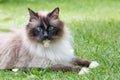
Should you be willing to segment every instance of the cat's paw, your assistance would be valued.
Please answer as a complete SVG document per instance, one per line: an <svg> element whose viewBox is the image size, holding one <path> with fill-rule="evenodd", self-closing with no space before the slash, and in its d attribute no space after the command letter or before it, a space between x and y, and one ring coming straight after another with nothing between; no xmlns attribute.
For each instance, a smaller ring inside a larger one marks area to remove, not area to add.
<svg viewBox="0 0 120 80"><path fill-rule="evenodd" d="M89 72L89 69L85 67L83 67L78 74L80 75L85 74Z"/></svg>
<svg viewBox="0 0 120 80"><path fill-rule="evenodd" d="M92 61L89 66L89 68L96 68L98 65L99 67L99 63L95 61Z"/></svg>
<svg viewBox="0 0 120 80"><path fill-rule="evenodd" d="M17 68L12 69L13 72L16 72L20 69Z"/></svg>

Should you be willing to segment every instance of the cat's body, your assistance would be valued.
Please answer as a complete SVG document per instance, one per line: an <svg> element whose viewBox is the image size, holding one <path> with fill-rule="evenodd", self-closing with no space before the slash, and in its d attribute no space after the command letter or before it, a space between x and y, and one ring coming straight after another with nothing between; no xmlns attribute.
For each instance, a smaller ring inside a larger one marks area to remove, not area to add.
<svg viewBox="0 0 120 80"><path fill-rule="evenodd" d="M0 67L1 69L21 67L39 67L44 68L50 65L51 64L60 64L71 65L70 63L72 59L73 57L74 59L74 55L73 50L69 41L69 39L65 38L57 43L53 44L49 44L51 45L48 47L44 47L43 45L39 44L34 44L29 41L25 36L25 34L23 35L22 33L18 33L14 32L15 33L2 34L1 37L2 38L0 42L1 43L0 48L1 49L0 52ZM10 62L6 61L8 60L12 62ZM4 40L3 38L4 36ZM9 66L10 65L12 66Z"/></svg>
<svg viewBox="0 0 120 80"><path fill-rule="evenodd" d="M76 58L75 59L74 52L74 51L71 45L71 42L72 38L69 29L66 29L68 28L64 26L63 22L60 21L58 17L58 14L59 10L57 7L53 12L45 14L41 13L41 12L36 14L31 10L29 8L30 16L30 21L26 26L25 30L19 33L14 32L8 33L2 33L0 36L0 69L4 69L23 68L32 68L30 67L42 68L51 67L49 68L53 70L72 71L80 71L81 68L79 67L75 67L75 65L82 65L87 67L90 66L91 62L89 61L84 60ZM50 47L45 47L44 45L44 41L47 39L50 41L49 46ZM40 25L45 27L37 27L36 29L35 25ZM39 24L39 20L41 21ZM51 26L49 25L52 25L52 28ZM41 18L36 18L39 17ZM50 29L49 27L50 26Z"/></svg>

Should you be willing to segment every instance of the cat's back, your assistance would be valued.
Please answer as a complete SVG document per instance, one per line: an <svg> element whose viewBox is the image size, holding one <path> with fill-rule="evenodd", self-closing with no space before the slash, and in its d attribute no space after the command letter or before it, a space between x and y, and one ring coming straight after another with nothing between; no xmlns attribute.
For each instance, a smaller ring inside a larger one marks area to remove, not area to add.
<svg viewBox="0 0 120 80"><path fill-rule="evenodd" d="M0 44L4 42L5 41L6 41L12 37L13 35L13 33L8 33L0 32Z"/></svg>
<svg viewBox="0 0 120 80"><path fill-rule="evenodd" d="M0 32L0 46L8 41L13 38L16 34L12 32L4 33L6 32Z"/></svg>
<svg viewBox="0 0 120 80"><path fill-rule="evenodd" d="M2 32L4 33L0 32L0 48L2 48L4 46L8 47L6 46L9 45L13 45L19 43L17 44L21 43L21 35L19 33L11 32L6 33Z"/></svg>

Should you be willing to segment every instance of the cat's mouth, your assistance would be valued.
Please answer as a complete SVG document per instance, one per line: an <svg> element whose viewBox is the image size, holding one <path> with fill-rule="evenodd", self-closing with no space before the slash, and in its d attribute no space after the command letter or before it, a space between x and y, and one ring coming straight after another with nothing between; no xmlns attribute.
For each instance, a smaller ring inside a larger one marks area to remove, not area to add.
<svg viewBox="0 0 120 80"><path fill-rule="evenodd" d="M50 40L44 40L43 43L44 48L45 47L49 47L50 43Z"/></svg>

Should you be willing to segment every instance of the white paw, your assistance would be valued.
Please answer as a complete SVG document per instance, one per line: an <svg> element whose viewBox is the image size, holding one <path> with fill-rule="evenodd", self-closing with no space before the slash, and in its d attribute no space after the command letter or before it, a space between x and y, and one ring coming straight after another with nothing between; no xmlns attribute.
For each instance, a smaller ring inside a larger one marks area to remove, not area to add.
<svg viewBox="0 0 120 80"><path fill-rule="evenodd" d="M17 68L12 69L13 72L16 72L20 69Z"/></svg>
<svg viewBox="0 0 120 80"><path fill-rule="evenodd" d="M84 74L89 72L89 69L85 67L83 67L78 74L80 74L78 75Z"/></svg>
<svg viewBox="0 0 120 80"><path fill-rule="evenodd" d="M95 62L97 61L92 61L89 66L89 68L95 68L100 65L98 64L100 63Z"/></svg>

